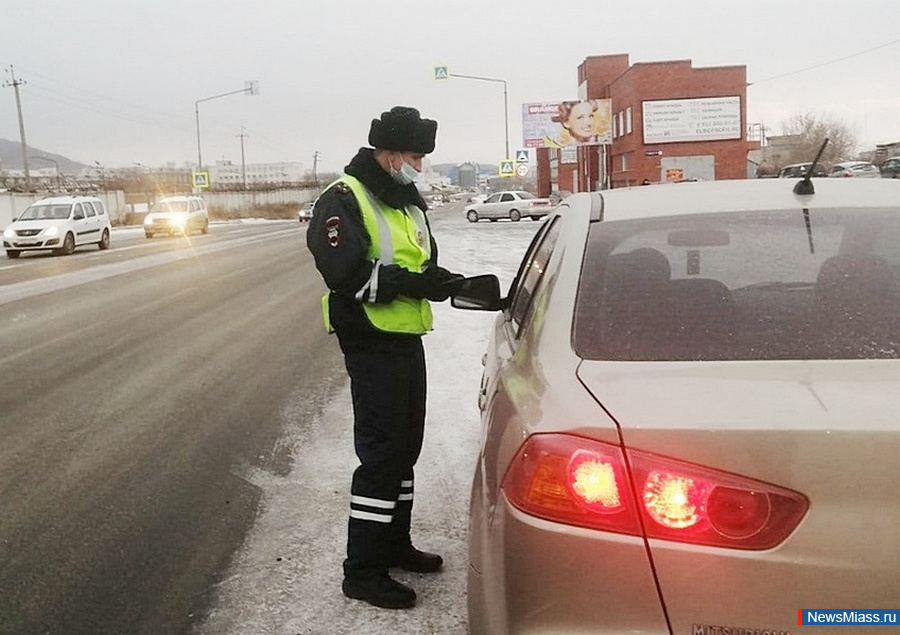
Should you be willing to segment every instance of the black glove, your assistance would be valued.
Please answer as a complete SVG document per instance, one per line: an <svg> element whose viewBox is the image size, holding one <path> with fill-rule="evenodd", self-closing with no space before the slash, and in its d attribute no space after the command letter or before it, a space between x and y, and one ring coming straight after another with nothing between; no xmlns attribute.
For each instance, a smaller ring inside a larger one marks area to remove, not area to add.
<svg viewBox="0 0 900 635"><path fill-rule="evenodd" d="M422 298L438 302L447 300L453 293L457 292L465 279L462 275L453 273L441 267L433 266L420 273L407 272L407 276L402 285L402 293L412 298Z"/></svg>
<svg viewBox="0 0 900 635"><path fill-rule="evenodd" d="M465 276L451 272L448 270L438 266L430 267L426 271L437 278L440 286L439 297L431 298L427 298L437 301L444 301L449 297L459 292L465 280Z"/></svg>

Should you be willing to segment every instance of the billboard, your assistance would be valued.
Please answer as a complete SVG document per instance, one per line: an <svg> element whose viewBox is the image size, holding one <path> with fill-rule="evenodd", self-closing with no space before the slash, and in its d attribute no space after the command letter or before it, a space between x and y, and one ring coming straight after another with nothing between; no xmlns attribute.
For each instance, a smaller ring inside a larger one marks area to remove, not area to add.
<svg viewBox="0 0 900 635"><path fill-rule="evenodd" d="M740 96L722 97L652 101L642 102L643 122L644 144L676 142L706 141L742 138Z"/></svg>
<svg viewBox="0 0 900 635"><path fill-rule="evenodd" d="M595 99L591 100L535 103L522 104L524 147L529 148L543 147L562 148L592 145L608 144L612 142L611 126L612 120L610 99Z"/></svg>

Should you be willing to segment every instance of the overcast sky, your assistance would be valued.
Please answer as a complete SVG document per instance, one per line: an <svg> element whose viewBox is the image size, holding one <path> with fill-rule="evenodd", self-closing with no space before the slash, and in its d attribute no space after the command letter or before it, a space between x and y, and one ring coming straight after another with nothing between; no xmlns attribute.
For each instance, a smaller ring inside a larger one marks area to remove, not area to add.
<svg viewBox="0 0 900 635"><path fill-rule="evenodd" d="M10 82L9 65L25 83L20 88L28 145L85 163L112 166L180 164L197 160L195 101L244 88L246 80L259 81L259 96L237 94L199 103L203 162L225 159L240 164L242 131L246 162L299 161L309 170L318 151L320 171L338 171L365 141L371 119L395 104L412 105L440 123L433 162L496 161L505 153L503 84L456 78L441 82L433 80L434 66L447 66L452 73L507 80L510 150L522 147L521 103L577 98L577 66L588 56L627 53L632 63L688 59L696 66L747 65L748 121L779 133L781 123L794 112L813 112L841 119L856 133L862 149L900 140L900 2L886 0L748 1L632 1L569 0L560 4L530 0L371 1L329 0L189 0L0 0L0 82ZM0 89L0 138L19 141L14 90L8 86Z"/></svg>

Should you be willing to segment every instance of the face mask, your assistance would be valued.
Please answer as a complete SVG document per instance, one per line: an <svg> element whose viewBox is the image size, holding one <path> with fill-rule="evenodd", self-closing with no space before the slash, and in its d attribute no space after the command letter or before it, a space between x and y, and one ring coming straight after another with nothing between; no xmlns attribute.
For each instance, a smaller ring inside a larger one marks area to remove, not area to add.
<svg viewBox="0 0 900 635"><path fill-rule="evenodd" d="M415 182L419 174L413 167L401 159L401 167L399 171L393 168L393 165L390 165L390 174L396 182L402 185L407 185Z"/></svg>

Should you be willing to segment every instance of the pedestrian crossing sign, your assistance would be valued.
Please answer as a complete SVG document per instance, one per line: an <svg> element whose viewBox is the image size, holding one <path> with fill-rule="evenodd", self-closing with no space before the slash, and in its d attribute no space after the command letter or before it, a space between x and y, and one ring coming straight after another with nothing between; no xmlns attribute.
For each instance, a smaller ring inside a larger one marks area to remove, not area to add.
<svg viewBox="0 0 900 635"><path fill-rule="evenodd" d="M194 188L203 189L209 189L209 177L208 172L202 171L204 172L192 172L192 184Z"/></svg>
<svg viewBox="0 0 900 635"><path fill-rule="evenodd" d="M515 174L515 168L514 161L510 159L505 159L499 162L498 173L500 177L513 177Z"/></svg>
<svg viewBox="0 0 900 635"><path fill-rule="evenodd" d="M434 68L434 80L445 80L449 79L449 74L447 66L438 66Z"/></svg>

